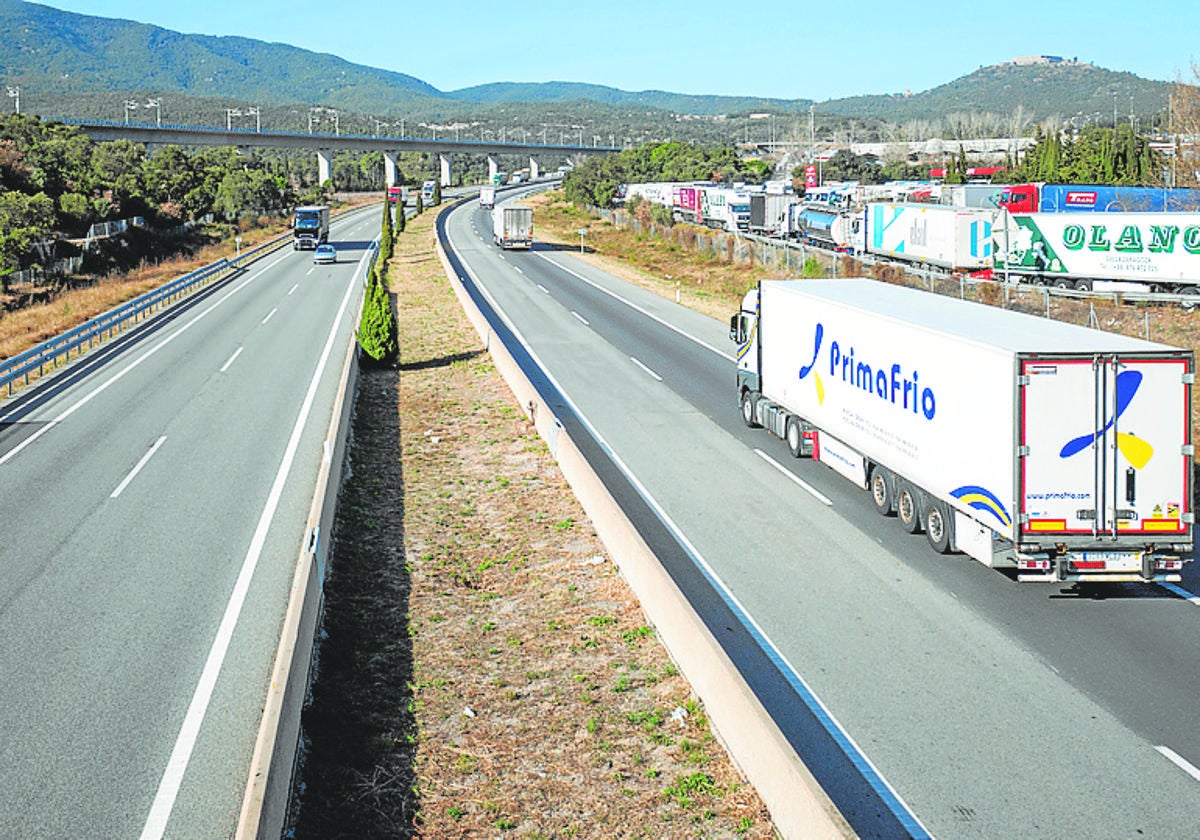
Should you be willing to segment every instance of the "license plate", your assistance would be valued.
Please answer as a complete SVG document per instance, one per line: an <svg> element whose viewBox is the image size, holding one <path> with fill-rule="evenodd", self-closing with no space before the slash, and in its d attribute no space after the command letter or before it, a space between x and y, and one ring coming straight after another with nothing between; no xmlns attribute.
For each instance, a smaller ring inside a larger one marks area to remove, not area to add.
<svg viewBox="0 0 1200 840"><path fill-rule="evenodd" d="M1078 559L1083 562L1104 562L1107 571L1136 571L1141 569L1142 561L1142 552L1086 551L1077 553Z"/></svg>

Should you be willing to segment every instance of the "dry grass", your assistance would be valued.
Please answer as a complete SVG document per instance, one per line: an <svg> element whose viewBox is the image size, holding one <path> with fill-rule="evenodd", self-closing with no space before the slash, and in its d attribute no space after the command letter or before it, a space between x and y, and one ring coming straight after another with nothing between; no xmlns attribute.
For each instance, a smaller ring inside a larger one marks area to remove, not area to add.
<svg viewBox="0 0 1200 840"><path fill-rule="evenodd" d="M773 837L769 816L754 791L746 786L711 733L704 713L655 636L549 454L481 347L434 258L430 213L402 233L390 273L400 324L402 369L365 372L356 409L352 477L343 490L338 542L327 599L330 647L322 651L322 673L336 678L314 688L314 708L305 721L313 749L305 775L306 795L295 837ZM371 617L372 632L343 628L344 612ZM378 715L360 714L365 691L388 700ZM352 734L344 730L347 719L359 721Z"/></svg>

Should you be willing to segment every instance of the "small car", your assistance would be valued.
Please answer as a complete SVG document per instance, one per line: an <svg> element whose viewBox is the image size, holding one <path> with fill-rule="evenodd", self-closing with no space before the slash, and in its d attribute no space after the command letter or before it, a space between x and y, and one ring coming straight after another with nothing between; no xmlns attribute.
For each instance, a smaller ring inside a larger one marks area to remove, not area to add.
<svg viewBox="0 0 1200 840"><path fill-rule="evenodd" d="M326 243L318 245L314 252L313 261L316 264L337 263L337 254L334 246Z"/></svg>

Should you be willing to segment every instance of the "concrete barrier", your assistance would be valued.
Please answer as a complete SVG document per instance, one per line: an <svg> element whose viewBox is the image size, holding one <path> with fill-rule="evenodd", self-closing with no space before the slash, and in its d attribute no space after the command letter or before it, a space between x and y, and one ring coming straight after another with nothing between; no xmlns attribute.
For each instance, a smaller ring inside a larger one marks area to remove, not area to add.
<svg viewBox="0 0 1200 840"><path fill-rule="evenodd" d="M346 354L310 512L304 544L297 561L271 679L253 755L235 837L241 840L256 838L278 840L283 834L299 745L301 714L307 695L316 632L322 606L326 564L329 551L357 383L356 340L352 337Z"/></svg>
<svg viewBox="0 0 1200 840"><path fill-rule="evenodd" d="M464 310L515 397L549 447L565 477L662 642L703 703L714 730L747 781L754 786L767 807L778 832L782 837L809 840L845 840L856 835L797 755L726 654L636 530L551 410L544 402L469 295L438 242L438 256Z"/></svg>

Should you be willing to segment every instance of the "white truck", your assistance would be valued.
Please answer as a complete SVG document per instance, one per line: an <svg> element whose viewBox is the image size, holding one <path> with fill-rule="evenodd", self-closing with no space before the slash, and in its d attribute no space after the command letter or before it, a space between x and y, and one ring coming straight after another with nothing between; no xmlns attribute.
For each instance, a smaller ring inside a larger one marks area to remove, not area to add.
<svg viewBox="0 0 1200 840"><path fill-rule="evenodd" d="M299 206L295 211L293 222L293 250L311 250L328 241L330 222L330 207L325 205Z"/></svg>
<svg viewBox="0 0 1200 840"><path fill-rule="evenodd" d="M427 207L432 205L437 191L437 182L433 180L427 180L423 182L421 195L422 199L422 204Z"/></svg>
<svg viewBox="0 0 1200 840"><path fill-rule="evenodd" d="M786 238L788 234L789 216L789 209L798 203L799 199L792 194L764 192L749 194L749 205L750 211L748 228L750 232L779 238Z"/></svg>
<svg viewBox="0 0 1200 840"><path fill-rule="evenodd" d="M748 231L750 219L750 202L748 193L728 188L704 186L700 190L700 215L701 223L709 227L724 230L729 232Z"/></svg>
<svg viewBox="0 0 1200 840"><path fill-rule="evenodd" d="M995 273L1008 279L1091 291L1099 282L1136 283L1147 290L1190 293L1200 291L1200 212L1110 212L1100 213L1042 213L1012 214L1005 212L994 228L995 250Z"/></svg>
<svg viewBox="0 0 1200 840"><path fill-rule="evenodd" d="M533 209L528 206L516 204L501 204L492 210L494 243L504 249L519 247L532 248L533 236Z"/></svg>
<svg viewBox="0 0 1200 840"><path fill-rule="evenodd" d="M479 201L481 208L490 209L495 206L496 187L492 185L485 185L480 188Z"/></svg>
<svg viewBox="0 0 1200 840"><path fill-rule="evenodd" d="M880 514L893 515L910 534L923 530L936 552L962 551L989 567L1011 570L1018 580L1079 583L1177 581L1193 546L1191 401L1195 362L1191 351L865 279L801 281L768 280L749 292L731 321L730 336L737 344L737 391L743 422L783 438L794 457L811 456L867 491Z"/></svg>
<svg viewBox="0 0 1200 840"><path fill-rule="evenodd" d="M930 265L955 271L972 271L991 268L993 264L993 228L997 210L955 207L935 204L871 202L864 209L865 252L911 263Z"/></svg>

